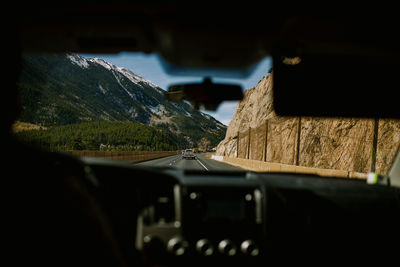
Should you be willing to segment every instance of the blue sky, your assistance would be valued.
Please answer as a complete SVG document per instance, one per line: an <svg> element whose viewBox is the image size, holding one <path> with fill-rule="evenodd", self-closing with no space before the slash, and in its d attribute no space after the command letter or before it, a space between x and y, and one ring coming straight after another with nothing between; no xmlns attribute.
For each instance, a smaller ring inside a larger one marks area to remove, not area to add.
<svg viewBox="0 0 400 267"><path fill-rule="evenodd" d="M166 73L160 63L158 55L154 54L149 55L142 53L121 53L119 54L100 55L84 54L80 55L87 58L97 57L117 66L124 67L144 77L165 90L166 90L170 84L185 82L200 82L204 77L192 76L173 76ZM254 71L249 77L244 79L222 78L212 77L214 82L227 82L241 84L244 90L250 89L257 85L260 80L267 74L272 65L271 58L264 58L258 65ZM228 125L236 109L237 101L226 101L221 104L216 112L202 111L209 114L226 125Z"/></svg>

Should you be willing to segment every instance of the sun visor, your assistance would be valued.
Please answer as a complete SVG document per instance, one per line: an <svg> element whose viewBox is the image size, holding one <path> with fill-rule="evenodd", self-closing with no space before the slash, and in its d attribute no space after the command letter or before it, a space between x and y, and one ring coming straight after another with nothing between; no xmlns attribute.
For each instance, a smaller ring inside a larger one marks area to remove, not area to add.
<svg viewBox="0 0 400 267"><path fill-rule="evenodd" d="M368 56L364 55L310 54L292 54L276 53L273 57L274 99L274 107L277 114L284 116L362 117L400 118L400 56L378 55Z"/></svg>
<svg viewBox="0 0 400 267"><path fill-rule="evenodd" d="M228 68L228 67L221 68L211 67L200 67L182 66L169 61L165 59L160 55L158 58L165 72L170 75L179 76L191 76L210 77L229 78L244 79L249 77L255 70L258 66L261 61L258 62L249 66L235 67Z"/></svg>

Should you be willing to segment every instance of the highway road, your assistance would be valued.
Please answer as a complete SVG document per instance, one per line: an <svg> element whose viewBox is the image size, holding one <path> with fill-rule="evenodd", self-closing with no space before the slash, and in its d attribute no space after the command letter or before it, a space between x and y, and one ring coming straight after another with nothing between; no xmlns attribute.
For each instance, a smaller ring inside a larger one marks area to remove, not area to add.
<svg viewBox="0 0 400 267"><path fill-rule="evenodd" d="M201 154L196 154L196 160L188 159L182 159L182 155L176 155L154 160L139 163L136 165L142 166L165 167L169 167L188 170L194 170L215 171L219 171L223 170L232 171L238 170L239 171L244 169L230 165L226 163L206 158Z"/></svg>

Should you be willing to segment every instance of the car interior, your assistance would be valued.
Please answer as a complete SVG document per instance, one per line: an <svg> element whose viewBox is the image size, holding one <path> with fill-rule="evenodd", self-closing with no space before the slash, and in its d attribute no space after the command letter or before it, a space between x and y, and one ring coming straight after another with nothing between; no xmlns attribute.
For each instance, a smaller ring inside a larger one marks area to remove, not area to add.
<svg viewBox="0 0 400 267"><path fill-rule="evenodd" d="M64 53L68 52L112 54L127 51L157 53L163 58L166 71L174 75L184 68L196 73L205 73L209 70L219 71L228 76L247 76L257 62L268 55L273 58L274 104L277 115L289 116L400 118L398 91L399 56L398 21L390 16L379 20L364 16L293 16L289 12L275 11L250 0L246 4L174 1L173 4L161 1L73 1L62 4L28 4L16 9L8 29L5 60L10 73L4 76L7 86L3 90L2 111L5 154L3 177L11 185L6 188L7 221L10 227L8 243L14 264L82 266L275 266L292 263L304 263L317 265L381 262L398 262L400 213L399 167L393 167L389 183L367 184L365 180L337 178L292 173L218 172L188 171L168 168L150 169L115 161L91 160L30 148L16 141L10 133L10 127L18 113L18 89L15 84L20 70L19 57L24 53ZM231 97L227 90L222 94L208 95L200 99L200 104L214 106Z"/></svg>

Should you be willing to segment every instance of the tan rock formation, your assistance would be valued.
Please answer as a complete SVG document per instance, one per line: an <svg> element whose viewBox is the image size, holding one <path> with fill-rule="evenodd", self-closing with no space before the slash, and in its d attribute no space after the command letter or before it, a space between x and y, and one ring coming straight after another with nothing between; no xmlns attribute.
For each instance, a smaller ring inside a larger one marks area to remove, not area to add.
<svg viewBox="0 0 400 267"><path fill-rule="evenodd" d="M400 120L343 118L277 117L273 110L272 100L273 86L272 75L268 75L262 79L256 87L248 90L244 94L244 99L238 103L237 109L227 130L226 137L217 147L217 155L250 159L309 167L342 170L368 173L375 165L377 173L387 173L400 145ZM374 149L374 137L376 146ZM377 128L374 123L378 123Z"/></svg>

